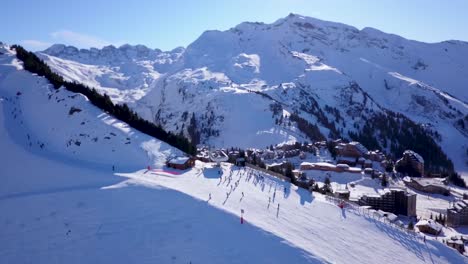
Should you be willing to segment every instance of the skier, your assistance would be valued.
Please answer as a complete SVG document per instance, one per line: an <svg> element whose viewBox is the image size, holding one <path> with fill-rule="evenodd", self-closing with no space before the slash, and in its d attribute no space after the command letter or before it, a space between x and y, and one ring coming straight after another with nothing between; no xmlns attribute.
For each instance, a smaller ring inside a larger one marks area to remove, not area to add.
<svg viewBox="0 0 468 264"><path fill-rule="evenodd" d="M242 197L244 197L244 193L242 191Z"/></svg>
<svg viewBox="0 0 468 264"><path fill-rule="evenodd" d="M115 171L115 168L113 164L112 169L112 171Z"/></svg>
<svg viewBox="0 0 468 264"><path fill-rule="evenodd" d="M209 200L211 200L211 193L209 193Z"/></svg>

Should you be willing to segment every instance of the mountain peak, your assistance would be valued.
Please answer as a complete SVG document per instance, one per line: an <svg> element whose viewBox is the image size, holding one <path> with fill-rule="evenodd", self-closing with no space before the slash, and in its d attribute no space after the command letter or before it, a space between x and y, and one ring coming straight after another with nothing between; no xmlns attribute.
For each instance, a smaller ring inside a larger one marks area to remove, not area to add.
<svg viewBox="0 0 468 264"><path fill-rule="evenodd" d="M273 25L278 26L284 23L288 23L289 25L302 26L308 28L320 28L324 27L341 28L345 28L349 30L355 30L357 31L358 29L352 26L345 24L342 23L329 21L307 16L299 15L301 14L290 13L289 15L274 22Z"/></svg>

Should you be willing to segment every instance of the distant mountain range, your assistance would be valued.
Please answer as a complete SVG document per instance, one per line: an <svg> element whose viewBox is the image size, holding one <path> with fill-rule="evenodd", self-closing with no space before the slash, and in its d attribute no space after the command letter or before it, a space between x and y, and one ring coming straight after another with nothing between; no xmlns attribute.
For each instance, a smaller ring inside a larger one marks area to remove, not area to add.
<svg viewBox="0 0 468 264"><path fill-rule="evenodd" d="M271 24L246 22L226 31L207 31L185 49L179 48L165 52L140 45L107 46L101 49L83 49L57 44L37 54L55 71L69 80L78 81L109 95L114 102L127 104L145 118L162 126L167 130L184 134L199 143L227 147L264 147L282 142L318 140L326 138L341 138L359 140L369 148L380 148L398 158L407 147L421 154L434 171L452 166L443 153L451 159L457 171L468 176L468 61L468 43L460 41L448 41L430 44L406 39L371 28L357 29L352 26L291 14Z"/></svg>

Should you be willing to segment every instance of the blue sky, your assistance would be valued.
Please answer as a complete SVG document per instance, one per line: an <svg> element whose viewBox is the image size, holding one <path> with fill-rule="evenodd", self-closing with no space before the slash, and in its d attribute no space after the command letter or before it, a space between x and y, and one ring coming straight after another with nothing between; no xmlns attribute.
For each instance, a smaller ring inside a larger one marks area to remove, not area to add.
<svg viewBox="0 0 468 264"><path fill-rule="evenodd" d="M114 1L93 0L9 0L2 2L0 41L12 44L20 44L31 50L41 50L54 43L71 44L80 48L99 47L111 44L118 46L125 43L136 44L143 44L149 47L169 50L179 46L186 46L195 40L203 31L211 29L226 30L244 21L254 21L270 23L292 12L321 19L345 23L361 29L367 26L376 28L385 32L397 34L407 38L428 42L435 42L452 39L468 41L468 0L336 0L272 0L268 1L246 0L228 1L216 0L174 0L170 1L148 0Z"/></svg>

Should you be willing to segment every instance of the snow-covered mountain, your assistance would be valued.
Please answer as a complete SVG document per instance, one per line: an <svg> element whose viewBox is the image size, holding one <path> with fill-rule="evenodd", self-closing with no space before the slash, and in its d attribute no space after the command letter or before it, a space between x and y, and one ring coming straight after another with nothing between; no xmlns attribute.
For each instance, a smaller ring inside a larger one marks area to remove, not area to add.
<svg viewBox="0 0 468 264"><path fill-rule="evenodd" d="M57 44L38 54L56 71L69 79L84 83L110 95L115 102L125 102L147 119L162 125L167 130L183 133L193 138L200 134L200 142L219 146L260 147L283 142L311 140L311 135L298 128L297 118L287 118L292 114L317 126L323 136L333 138L372 133L380 148L390 151L402 143L387 133L388 127L371 127L383 116L388 118L388 110L401 114L413 123L422 125L427 134L431 135L453 162L458 172L467 173L468 99L466 88L468 81L468 42L450 41L430 44L410 40L370 28L359 30L350 26L291 14L271 24L245 22L227 31L207 31L185 49L179 48L169 52L154 50L141 46L106 47L102 49L81 50ZM402 122L393 114L395 122Z"/></svg>
<svg viewBox="0 0 468 264"><path fill-rule="evenodd" d="M245 263L428 263L466 263L465 257L438 241L410 233L352 208L341 209L323 195L307 191L258 171L224 164L219 168L200 162L192 169L177 171L166 168L163 163L169 156L182 154L177 149L132 129L126 124L113 118L91 104L86 97L68 91L63 88L56 89L44 78L26 71L11 49L0 44L0 175L2 179L0 186L0 263ZM244 225L238 220L244 210ZM154 170L144 169L150 163Z"/></svg>

